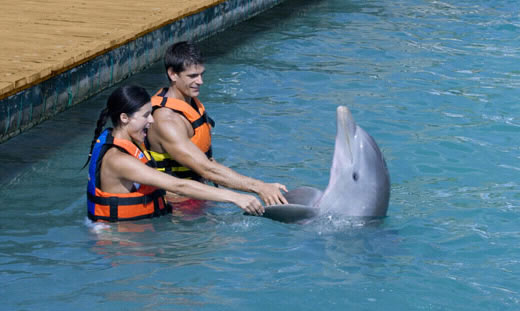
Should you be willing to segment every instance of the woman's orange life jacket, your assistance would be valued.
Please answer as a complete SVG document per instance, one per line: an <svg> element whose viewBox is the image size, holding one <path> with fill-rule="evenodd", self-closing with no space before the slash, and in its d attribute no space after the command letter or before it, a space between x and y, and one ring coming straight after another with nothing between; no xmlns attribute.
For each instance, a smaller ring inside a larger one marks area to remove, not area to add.
<svg viewBox="0 0 520 311"><path fill-rule="evenodd" d="M134 220L160 216L172 211L171 207L166 204L164 199L165 191L152 186L144 185L135 185L135 191L128 193L111 193L105 192L100 189L101 182L100 177L102 159L105 154L110 148L115 147L131 155L145 164L153 167L153 161L147 158L145 149L141 150L134 144L127 140L119 139L112 137L112 129L106 129L100 136L93 148L91 160L89 168L89 178L87 188L87 197L88 217L93 221L103 220L112 222L126 220Z"/></svg>
<svg viewBox="0 0 520 311"><path fill-rule="evenodd" d="M204 106L198 99L194 97L191 104L175 98L165 97L166 93L168 92L168 88L163 88L156 93L151 99L152 106L154 111L159 108L164 107L171 109L176 112L182 114L191 124L195 134L190 139L201 151L205 153L208 158L212 158L211 135L211 128L215 126L215 122L208 116ZM199 180L202 178L192 170L183 166L174 160L166 153L161 153L150 151L151 157L155 160L158 170L163 171L179 178L186 178Z"/></svg>

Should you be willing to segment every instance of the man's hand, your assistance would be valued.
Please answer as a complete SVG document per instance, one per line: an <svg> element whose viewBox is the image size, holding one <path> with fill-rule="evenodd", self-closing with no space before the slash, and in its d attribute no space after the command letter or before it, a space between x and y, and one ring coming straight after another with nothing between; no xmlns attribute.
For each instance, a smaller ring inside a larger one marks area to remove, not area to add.
<svg viewBox="0 0 520 311"><path fill-rule="evenodd" d="M281 191L287 192L288 191L285 185L277 183L264 183L262 182L257 190L255 191L265 203L267 205L288 204L288 202L283 195Z"/></svg>

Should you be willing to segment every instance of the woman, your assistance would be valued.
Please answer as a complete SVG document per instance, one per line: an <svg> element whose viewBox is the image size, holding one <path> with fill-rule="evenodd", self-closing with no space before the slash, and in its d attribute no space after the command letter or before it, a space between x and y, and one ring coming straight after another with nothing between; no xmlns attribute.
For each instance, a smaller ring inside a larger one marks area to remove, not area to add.
<svg viewBox="0 0 520 311"><path fill-rule="evenodd" d="M156 170L143 144L146 134L146 130L153 121L150 97L144 88L134 86L124 86L115 90L108 99L106 108L101 111L98 121L88 160L85 165L90 161L87 194L88 216L93 221L101 220L110 221L131 220L159 216L171 211L164 199L165 190L184 196L202 200L208 200L234 203L250 214L261 215L264 210L262 205L254 196L237 193L229 190L216 188L194 181L176 178ZM114 127L102 131L109 117Z"/></svg>

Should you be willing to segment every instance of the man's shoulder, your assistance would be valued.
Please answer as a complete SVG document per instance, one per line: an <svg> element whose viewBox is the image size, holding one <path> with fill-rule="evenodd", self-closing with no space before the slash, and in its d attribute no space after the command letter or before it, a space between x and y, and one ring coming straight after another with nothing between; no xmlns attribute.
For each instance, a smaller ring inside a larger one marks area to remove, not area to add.
<svg viewBox="0 0 520 311"><path fill-rule="evenodd" d="M156 108L153 114L154 120L154 122L168 121L173 122L182 122L186 119L182 114L175 111L169 108L165 107L159 107L157 108Z"/></svg>
<svg viewBox="0 0 520 311"><path fill-rule="evenodd" d="M155 129L157 129L159 133L173 133L173 131L178 135L183 135L180 133L186 133L187 136L189 132L191 127L190 122L181 114L167 108L163 107L156 110L153 115L154 119L154 123L151 127L151 132L155 132ZM152 135L155 133L151 133Z"/></svg>

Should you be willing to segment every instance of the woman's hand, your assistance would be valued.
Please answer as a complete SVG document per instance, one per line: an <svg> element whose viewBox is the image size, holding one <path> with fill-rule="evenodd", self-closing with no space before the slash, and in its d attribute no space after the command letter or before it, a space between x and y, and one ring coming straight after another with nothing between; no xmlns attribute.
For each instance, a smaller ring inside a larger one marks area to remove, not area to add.
<svg viewBox="0 0 520 311"><path fill-rule="evenodd" d="M236 193L236 197L233 201L234 205L235 204L246 212L252 215L261 216L264 212L264 208L260 202L255 196L247 194Z"/></svg>

